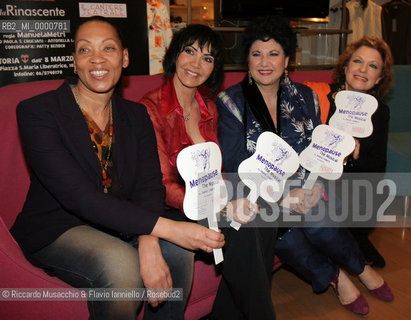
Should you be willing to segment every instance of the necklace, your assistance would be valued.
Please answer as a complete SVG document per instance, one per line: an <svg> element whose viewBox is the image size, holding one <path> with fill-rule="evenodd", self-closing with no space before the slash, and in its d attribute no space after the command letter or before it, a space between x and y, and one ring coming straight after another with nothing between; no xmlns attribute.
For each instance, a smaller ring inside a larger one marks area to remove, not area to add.
<svg viewBox="0 0 411 320"><path fill-rule="evenodd" d="M183 113L184 121L186 122L190 120L190 116L193 109L193 105L192 105L190 110L187 115L184 116L184 110L183 108Z"/></svg>
<svg viewBox="0 0 411 320"><path fill-rule="evenodd" d="M107 171L108 166L110 162L111 157L112 145L114 133L113 121L112 110L112 103L110 98L109 107L109 123L108 134L109 138L108 149L106 153L104 160L103 157L103 153L100 154L97 149L95 150L100 164L102 175L102 184L104 193L108 193L108 189L110 188L112 183L112 179L108 178ZM88 117L86 113L81 106L79 101L78 88L74 86L73 92L76 102L83 115L86 119L86 122ZM96 144L96 142L92 135L93 135L94 131L92 128L89 128L91 139L94 144Z"/></svg>

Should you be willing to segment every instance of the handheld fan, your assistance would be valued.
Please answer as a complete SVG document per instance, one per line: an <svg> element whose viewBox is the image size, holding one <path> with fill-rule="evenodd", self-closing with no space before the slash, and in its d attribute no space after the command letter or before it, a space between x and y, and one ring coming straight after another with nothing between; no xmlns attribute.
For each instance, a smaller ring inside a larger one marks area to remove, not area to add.
<svg viewBox="0 0 411 320"><path fill-rule="evenodd" d="M355 149L355 142L352 136L338 129L328 125L319 125L314 130L312 136L312 140L310 144L306 149L302 151L299 157L301 166L310 171L310 175L302 188L311 190L318 176L320 176L328 180L336 180L342 175L343 169L343 162L346 156L350 154Z"/></svg>
<svg viewBox="0 0 411 320"><path fill-rule="evenodd" d="M335 98L336 110L332 117L330 118L329 125L345 132L355 137L361 138L368 137L373 131L373 126L371 120L371 116L377 110L378 104L377 100L371 95L359 92L345 90L338 92Z"/></svg>
<svg viewBox="0 0 411 320"><path fill-rule="evenodd" d="M260 196L268 202L275 202L280 199L284 191L284 186L287 178L296 172L299 166L298 154L281 138L275 134L267 131L262 133L257 140L256 149L255 153L250 157L242 162L238 169L239 176L243 183L249 187L251 191L247 198L254 204ZM241 224L233 220L231 226L237 230L240 228Z"/></svg>
<svg viewBox="0 0 411 320"><path fill-rule="evenodd" d="M208 222L209 228L218 231L218 227L216 214L222 210L227 204L227 190L221 174L222 159L221 152L217 144L213 142L206 142L187 147L180 152L177 157L177 168L186 185L183 207L185 215L192 220L201 220L207 218ZM217 264L223 261L222 249L213 249L215 263Z"/></svg>

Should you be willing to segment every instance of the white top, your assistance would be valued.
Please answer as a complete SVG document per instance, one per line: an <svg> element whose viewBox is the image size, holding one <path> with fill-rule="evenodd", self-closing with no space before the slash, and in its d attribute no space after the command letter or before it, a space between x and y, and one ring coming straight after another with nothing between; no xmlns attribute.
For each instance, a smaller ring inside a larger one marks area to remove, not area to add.
<svg viewBox="0 0 411 320"><path fill-rule="evenodd" d="M355 1L351 1L346 4L347 8L349 12L349 23L348 28L352 30L352 33L348 34L348 43L354 42L360 39L365 36L370 36L380 38L382 38L381 15L382 7L378 5L373 1L369 0L368 2L368 6L363 10L359 2Z"/></svg>

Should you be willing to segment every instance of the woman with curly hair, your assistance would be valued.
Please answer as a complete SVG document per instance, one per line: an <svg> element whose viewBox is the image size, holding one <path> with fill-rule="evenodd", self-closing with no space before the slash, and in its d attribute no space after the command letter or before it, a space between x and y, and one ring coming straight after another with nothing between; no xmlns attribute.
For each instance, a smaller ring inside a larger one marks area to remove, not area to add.
<svg viewBox="0 0 411 320"><path fill-rule="evenodd" d="M216 100L219 116L218 137L223 153L223 162L225 173L236 172L240 163L251 156L256 150L256 141L262 132L270 131L281 137L299 154L310 144L313 129L321 123L317 96L309 87L292 81L288 76L286 69L296 47L296 37L287 20L281 16L259 18L250 24L244 33L243 41L248 64L248 73L242 81L220 93ZM393 295L382 277L366 263L361 251L347 229L330 226L330 212L323 196L324 184L318 180L310 191L301 187L306 176L304 168L300 167L295 175L292 185L299 185L284 193L283 199L278 203L282 212L292 212L304 222L300 225L293 225L289 228L279 228L275 249L275 254L310 282L315 292L323 292L331 285L335 290L342 305L349 310L358 314L367 314L370 309L366 300L344 271L340 270L339 265L345 265L352 273L357 274L372 295L386 301L393 299ZM273 206L259 200L260 210L278 210ZM229 278L223 273L222 284L232 285ZM317 223L311 223L319 214L325 214L323 219ZM262 314L259 319L270 319L270 314ZM216 308L216 302L212 313L217 315ZM237 303L236 308L241 311L241 307ZM266 236L264 240L268 242L270 238ZM261 246L260 250L270 247ZM250 319L245 313L243 318ZM329 193L331 199L335 194ZM272 271L267 269L268 275ZM228 306L230 301L226 299Z"/></svg>
<svg viewBox="0 0 411 320"><path fill-rule="evenodd" d="M393 58L389 47L383 39L370 37L365 37L348 45L345 51L341 55L333 74L333 84L309 82L305 83L315 90L319 98L321 111L321 119L323 123L327 123L336 110L335 99L336 94L342 90L350 90L370 94L378 100L378 108L372 117L373 131L369 137L356 139L356 150L349 157L345 166L343 179L350 181L362 179L371 180L377 182L382 178L386 168L386 160L389 118L389 107L380 99L387 94L392 84L393 76ZM372 218L367 227L359 227L354 220L350 230L357 242L368 263L375 267L385 267L384 259L368 238L376 219L375 214L371 214ZM354 198L339 189L344 201L348 197L351 213L359 208L353 207ZM361 214L367 214L367 202L361 201L359 209ZM380 200L377 194L373 194L373 207L377 207Z"/></svg>

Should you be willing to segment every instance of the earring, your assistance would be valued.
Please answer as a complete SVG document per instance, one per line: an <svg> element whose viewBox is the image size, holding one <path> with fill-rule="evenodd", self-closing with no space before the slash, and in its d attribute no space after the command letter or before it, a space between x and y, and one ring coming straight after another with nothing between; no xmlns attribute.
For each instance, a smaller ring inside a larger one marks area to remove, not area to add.
<svg viewBox="0 0 411 320"><path fill-rule="evenodd" d="M74 74L78 74L77 73L76 69L73 69Z"/></svg>
<svg viewBox="0 0 411 320"><path fill-rule="evenodd" d="M248 81L251 86L253 83L253 79L252 79L250 71L248 71Z"/></svg>
<svg viewBox="0 0 411 320"><path fill-rule="evenodd" d="M288 71L286 68L284 71L284 82L287 86L289 84L289 80Z"/></svg>

